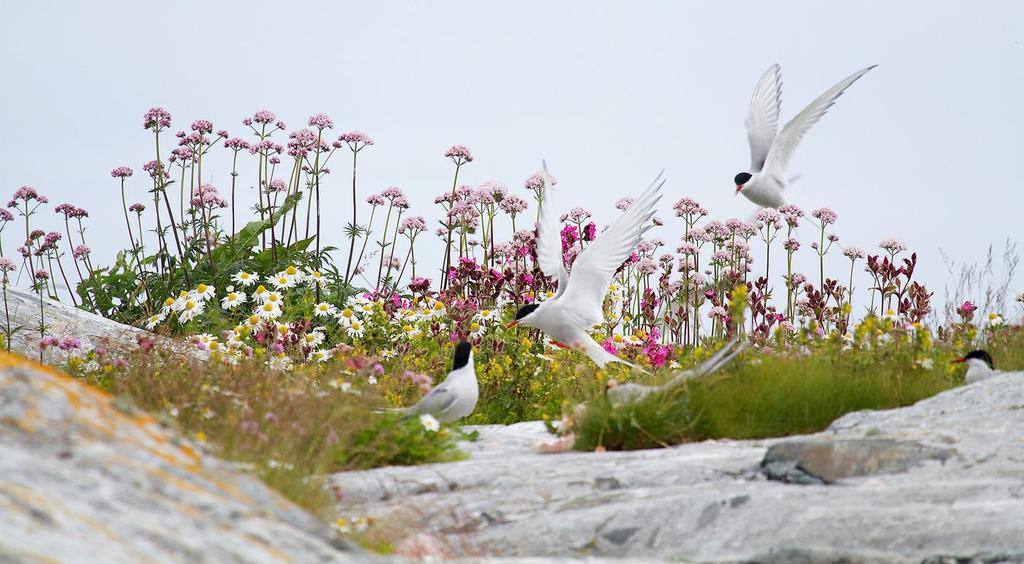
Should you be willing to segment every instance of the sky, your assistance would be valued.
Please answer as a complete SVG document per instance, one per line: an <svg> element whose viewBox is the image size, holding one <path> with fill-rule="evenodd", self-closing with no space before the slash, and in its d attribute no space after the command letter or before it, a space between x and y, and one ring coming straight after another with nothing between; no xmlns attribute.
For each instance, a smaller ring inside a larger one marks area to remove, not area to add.
<svg viewBox="0 0 1024 564"><path fill-rule="evenodd" d="M943 286L952 282L939 252L960 263L978 261L990 245L1024 238L1019 217L1024 206L1018 170L1024 114L1019 110L1024 77L1024 2L966 2L930 1L911 2L513 2L304 2L283 10L280 2L176 2L172 5L130 1L94 3L21 2L8 5L0 25L0 128L0 194L31 184L55 203L69 201L89 210L94 263L106 263L125 242L118 187L109 170L125 163L138 171L129 184L129 201L149 201L140 165L153 158L152 136L141 127L142 112L158 104L173 113L173 131L201 118L243 136L242 118L268 108L295 129L316 111L332 115L338 132L359 128L377 141L359 156L359 199L393 184L407 192L415 214L437 217L432 198L451 187L452 164L442 154L452 144L468 145L476 159L462 170L460 180L473 185L495 179L525 198L522 183L546 159L559 181L559 204L586 207L603 224L615 218L614 200L638 192L663 168L668 179L660 213L669 223L656 234L674 245L682 231L669 206L684 195L697 199L718 219L750 217L754 205L733 195L733 177L750 163L743 120L756 79L774 62L783 66L783 123L823 91L856 70L877 63L805 137L790 167L803 176L791 189L791 201L807 210L826 205L838 210L840 243L875 251L882 238L896 237L920 254L919 275L943 302ZM349 168L340 158L323 189L325 219L340 230L350 215ZM228 152L215 150L203 178L225 189L230 184ZM253 198L254 164L242 163L241 194ZM845 280L847 264L834 250L827 270ZM3 234L6 251L19 242L11 230ZM1018 275L1011 291L1024 291L1024 276ZM809 248L798 264L810 272ZM814 229L804 226L800 238L809 241ZM42 218L57 228L55 213Z"/></svg>

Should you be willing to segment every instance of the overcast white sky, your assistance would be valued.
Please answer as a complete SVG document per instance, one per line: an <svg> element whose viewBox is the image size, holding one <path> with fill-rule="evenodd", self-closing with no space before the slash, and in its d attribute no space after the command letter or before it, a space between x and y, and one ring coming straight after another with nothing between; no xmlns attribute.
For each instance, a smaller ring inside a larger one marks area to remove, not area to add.
<svg viewBox="0 0 1024 564"><path fill-rule="evenodd" d="M663 167L669 179L662 216L671 217L670 203L685 195L697 198L719 219L750 216L753 204L733 196L732 177L749 163L743 120L754 82L772 62L783 68L783 121L841 78L872 63L881 65L855 84L805 139L791 166L804 177L792 190L792 200L806 209L827 205L838 209L841 243L873 248L884 237L898 237L921 254L920 276L941 296L947 278L938 249L960 260L974 261L990 244L1022 237L1020 163L1024 74L1024 2L946 2L930 0L917 2L531 2L306 2L288 6L278 2L198 2L10 3L0 24L1 76L0 193L33 184L54 203L70 201L91 211L94 260L104 264L123 243L117 185L108 172L121 163L137 169L152 156L151 136L141 128L141 114L157 104L174 113L174 131L202 117L238 136L244 133L240 119L265 107L296 128L313 112L328 112L342 131L361 128L377 140L360 158L361 198L392 184L407 191L417 214L433 215L432 197L451 186L451 163L441 155L453 143L469 145L477 160L463 170L466 183L498 180L517 190L545 157L560 180L560 202L586 206L604 223L614 217L613 201L642 187ZM347 222L347 168L340 159L325 192L328 217ZM204 179L227 188L229 168L226 158ZM141 174L131 184L135 200L147 200ZM675 241L676 230L664 229L657 235ZM240 181L248 187L253 175L245 167ZM836 258L832 270L839 275L847 265ZM4 235L8 250L16 243L10 230Z"/></svg>

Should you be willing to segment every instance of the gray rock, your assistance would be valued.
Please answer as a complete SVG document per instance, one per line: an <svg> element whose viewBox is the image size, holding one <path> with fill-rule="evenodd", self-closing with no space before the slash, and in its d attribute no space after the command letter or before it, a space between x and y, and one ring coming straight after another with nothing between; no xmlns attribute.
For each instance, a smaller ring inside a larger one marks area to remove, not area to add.
<svg viewBox="0 0 1024 564"><path fill-rule="evenodd" d="M13 355L0 353L0 561L123 562L155 561L170 562L352 562L369 560L368 556L336 535L323 523L278 495L256 478L234 471L232 467L164 430L154 418L144 414L121 412L110 397L77 381Z"/></svg>
<svg viewBox="0 0 1024 564"><path fill-rule="evenodd" d="M629 452L538 454L534 444L549 437L540 422L480 428L480 440L464 446L472 458L456 463L335 474L332 481L344 496L339 511L347 516L374 516L381 523L415 523L411 532L422 531L443 538L455 554L547 558L554 562L578 557L623 558L630 561L881 562L1024 561L1024 375L1016 373L954 389L904 409L852 413L837 420L827 431L806 437L759 441L710 441L664 449ZM771 449L774 453L799 452L800 465L828 484L797 485L766 479L760 466Z"/></svg>
<svg viewBox="0 0 1024 564"><path fill-rule="evenodd" d="M761 463L762 470L769 479L802 484L829 484L843 478L905 471L915 465L927 460L937 460L944 462L955 453L952 449L935 448L926 446L914 441L897 441L889 439L867 438L863 439L804 439L784 441L770 446Z"/></svg>

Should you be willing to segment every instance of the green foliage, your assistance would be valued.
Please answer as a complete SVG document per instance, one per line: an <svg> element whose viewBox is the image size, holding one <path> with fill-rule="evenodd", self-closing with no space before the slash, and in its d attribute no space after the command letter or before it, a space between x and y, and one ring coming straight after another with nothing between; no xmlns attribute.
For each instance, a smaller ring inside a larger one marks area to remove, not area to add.
<svg viewBox="0 0 1024 564"><path fill-rule="evenodd" d="M394 465L416 465L430 462L451 461L459 457L455 447L456 439L453 433L443 428L437 431L426 431L418 418L407 418L395 413L377 416L373 423L355 434L351 442L337 449L335 459L342 469L355 470Z"/></svg>

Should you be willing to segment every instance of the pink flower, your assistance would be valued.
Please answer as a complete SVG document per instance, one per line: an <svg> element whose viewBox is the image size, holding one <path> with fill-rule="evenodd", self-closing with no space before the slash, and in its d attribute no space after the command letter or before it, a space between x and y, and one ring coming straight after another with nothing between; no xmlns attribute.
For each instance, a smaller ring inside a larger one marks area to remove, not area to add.
<svg viewBox="0 0 1024 564"><path fill-rule="evenodd" d="M0 223L8 222L13 220L14 218L13 214L6 209L0 208Z"/></svg>
<svg viewBox="0 0 1024 564"><path fill-rule="evenodd" d="M4 257L0 259L0 272L6 273L14 271L16 267L15 263L9 258Z"/></svg>
<svg viewBox="0 0 1024 564"><path fill-rule="evenodd" d="M778 228L782 221L782 214L777 210L773 208L764 208L756 214L757 221L763 226L768 226Z"/></svg>
<svg viewBox="0 0 1024 564"><path fill-rule="evenodd" d="M161 107L153 107L145 113L143 118L144 124L144 129L152 129L156 131L170 127L171 123L171 115L168 111Z"/></svg>
<svg viewBox="0 0 1024 564"><path fill-rule="evenodd" d="M794 228L799 227L799 218L804 217L804 212L798 207L790 203L779 208L778 212L782 213L789 227Z"/></svg>
<svg viewBox="0 0 1024 564"><path fill-rule="evenodd" d="M615 207L620 210L624 211L631 207L634 201L632 197L623 197L615 202Z"/></svg>
<svg viewBox="0 0 1024 564"><path fill-rule="evenodd" d="M544 176L542 171L538 171L528 177L523 186L527 189L535 191L540 190L544 183ZM557 178L549 174L550 182L552 186L557 184Z"/></svg>
<svg viewBox="0 0 1024 564"><path fill-rule="evenodd" d="M827 225L834 224L837 219L837 213L833 209L826 207L816 209L812 213L812 217L819 219L823 225Z"/></svg>
<svg viewBox="0 0 1024 564"><path fill-rule="evenodd" d="M152 160L143 165L143 170L149 174L151 178L158 179L161 175L165 178L170 176L166 170L163 170L162 164L155 160Z"/></svg>
<svg viewBox="0 0 1024 564"><path fill-rule="evenodd" d="M784 250L791 252L796 252L800 247L800 242L795 238L790 237L783 244Z"/></svg>
<svg viewBox="0 0 1024 564"><path fill-rule="evenodd" d="M709 212L705 209L695 200L689 197L685 197L674 203L673 207L678 217L691 216L695 216L700 217L708 215Z"/></svg>
<svg viewBox="0 0 1024 564"><path fill-rule="evenodd" d="M282 179L278 178L271 181L267 192L274 193L279 193L287 191L288 187L286 182Z"/></svg>
<svg viewBox="0 0 1024 564"><path fill-rule="evenodd" d="M213 133L213 124L208 120L201 119L194 121L191 125L191 129L196 132L201 134L206 133Z"/></svg>
<svg viewBox="0 0 1024 564"><path fill-rule="evenodd" d="M129 211L135 212L141 214L145 209L145 208L144 204L140 203L135 203L128 207Z"/></svg>
<svg viewBox="0 0 1024 564"><path fill-rule="evenodd" d="M852 260L861 259L865 257L866 253L861 248L857 247L849 247L843 250L844 255Z"/></svg>
<svg viewBox="0 0 1024 564"><path fill-rule="evenodd" d="M17 190L7 204L7 207L19 207L18 199L26 203L34 200L40 203L44 203L48 202L45 196L41 196L32 186L23 186Z"/></svg>
<svg viewBox="0 0 1024 564"><path fill-rule="evenodd" d="M370 195L366 200L367 203L373 206L379 206L384 204L385 202L383 195L379 194Z"/></svg>
<svg viewBox="0 0 1024 564"><path fill-rule="evenodd" d="M907 249L903 242L895 239L885 239L878 245L883 249L893 255L897 254Z"/></svg>
<svg viewBox="0 0 1024 564"><path fill-rule="evenodd" d="M515 195L508 195L501 200L499 204L499 208L506 213L510 215L514 215L525 211L528 205L526 201Z"/></svg>
<svg viewBox="0 0 1024 564"><path fill-rule="evenodd" d="M45 270L40 269L35 272L34 277L37 281L44 281L49 279L49 273Z"/></svg>
<svg viewBox="0 0 1024 564"><path fill-rule="evenodd" d="M84 245L79 245L74 248L73 253L73 258L78 259L82 259L88 257L91 252L90 248Z"/></svg>
<svg viewBox="0 0 1024 564"><path fill-rule="evenodd" d="M350 148L354 150L360 149L365 146L374 144L374 140L365 133L357 130L344 133L338 137L338 141L349 144Z"/></svg>
<svg viewBox="0 0 1024 564"><path fill-rule="evenodd" d="M326 129L332 129L334 126L333 120L327 115L323 113L315 113L308 119L308 125L312 127L316 127L321 130Z"/></svg>
<svg viewBox="0 0 1024 564"><path fill-rule="evenodd" d="M454 145L445 152L445 156L451 158L456 165L461 165L473 161L473 157L469 149L462 145Z"/></svg>
<svg viewBox="0 0 1024 564"><path fill-rule="evenodd" d="M241 138L235 137L236 138L227 139L224 143L224 147L237 151L249 149L250 145L249 142Z"/></svg>
<svg viewBox="0 0 1024 564"><path fill-rule="evenodd" d="M394 200L398 198L405 198L404 194L400 188L396 186L391 186L382 191L381 195L391 200Z"/></svg>
<svg viewBox="0 0 1024 564"><path fill-rule="evenodd" d="M426 230L427 226L426 220L421 216L414 216L404 219L401 223L399 229L399 234L404 234L408 232L411 236Z"/></svg>
<svg viewBox="0 0 1024 564"><path fill-rule="evenodd" d="M127 178L133 176L133 171L131 167L125 166L120 166L115 168L111 172L111 176L117 178Z"/></svg>
<svg viewBox="0 0 1024 564"><path fill-rule="evenodd" d="M259 123L264 125L273 123L275 121L276 117L274 113L267 110L262 110L255 113L252 117L250 121L252 122Z"/></svg>

